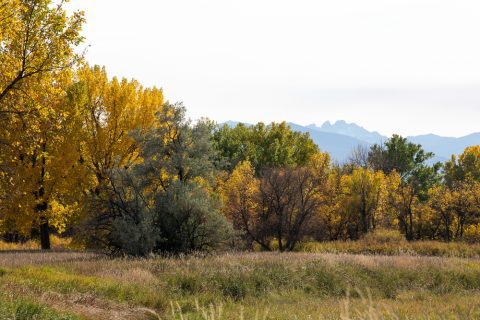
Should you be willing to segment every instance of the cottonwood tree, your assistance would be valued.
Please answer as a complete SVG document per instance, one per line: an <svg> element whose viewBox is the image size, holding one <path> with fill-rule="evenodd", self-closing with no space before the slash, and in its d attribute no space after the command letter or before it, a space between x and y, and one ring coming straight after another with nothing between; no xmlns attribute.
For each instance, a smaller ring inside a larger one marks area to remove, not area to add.
<svg viewBox="0 0 480 320"><path fill-rule="evenodd" d="M294 132L286 122L281 123L272 123L268 125L261 123L251 126L240 124L233 128L225 125L214 132L214 138L216 146L222 159L225 159L227 163L227 169L231 172L236 165L241 162L247 160L253 165L257 173L266 168L275 168L287 166L300 166L307 165L313 155L318 152L318 148L307 133Z"/></svg>
<svg viewBox="0 0 480 320"><path fill-rule="evenodd" d="M344 176L344 181L343 181L346 193L349 210L351 210L358 215L361 226L361 232L364 234L374 230L377 225L377 216L382 212L385 195L385 187L384 183L385 177L382 171L374 172L368 169L358 168L353 171L351 175Z"/></svg>
<svg viewBox="0 0 480 320"><path fill-rule="evenodd" d="M104 246L104 242L111 230L112 221L118 214L118 210L113 210L108 204L113 204L117 192L121 192L120 185L114 186L111 178L121 176L121 170L125 170L142 161L139 142L132 134L142 135L158 124L157 114L162 112L163 98L163 93L161 89L153 88L144 88L135 80L113 78L109 80L105 69L98 66L91 67L85 64L75 72L74 81L68 91L68 104L73 108L78 108L82 124L82 136L79 144L80 160L88 175L87 185L85 186L81 205L82 216L79 228L78 238L88 239L90 245Z"/></svg>
<svg viewBox="0 0 480 320"><path fill-rule="evenodd" d="M97 194L104 185L108 185L108 177L111 170L128 167L141 160L138 141L132 136L133 132L140 134L146 133L149 129L158 125L156 114L162 112L163 98L163 93L161 89L153 88L144 88L135 80L119 79L115 77L109 80L105 69L98 66L91 67L86 64L76 72L75 81L69 91L69 104L80 109L83 119L84 135L81 147L82 161L92 175L94 182L91 190Z"/></svg>
<svg viewBox="0 0 480 320"><path fill-rule="evenodd" d="M347 207L347 199L344 186L343 179L344 174L339 166L335 166L329 170L329 174L325 186L324 196L325 204L322 208L320 214L314 217L313 225L316 230L314 235L317 240L327 240L332 241L341 239L344 240L357 238L357 227L350 227L358 224L358 219L351 214Z"/></svg>
<svg viewBox="0 0 480 320"><path fill-rule="evenodd" d="M12 231L26 233L28 229L39 228L42 249L49 249L49 222L55 222L59 228L63 223L58 223L68 210L64 210L71 189L66 182L76 174L71 174L76 168L75 152L65 155L61 154L60 148L65 147L64 152L72 151L70 147L74 142L67 143L67 139L72 138L77 127L75 118L76 111L65 107L64 102L65 91L71 76L71 69L80 57L73 52L83 39L79 34L83 20L82 14L77 12L68 17L63 7L63 1L54 6L51 1L7 1L0 6L0 61L0 120L2 124L0 131L0 144L2 148L0 155L0 188L5 198L6 190L15 190L14 194L6 199L2 199L3 225Z"/></svg>
<svg viewBox="0 0 480 320"><path fill-rule="evenodd" d="M230 175L225 183L221 186L220 190L223 202L222 210L228 219L233 223L234 227L242 232L248 248L252 249L252 243L255 242L261 245L264 249L269 250L268 242L265 236L258 232L259 223L258 219L259 205L259 181L255 176L255 170L249 161L243 161L238 164Z"/></svg>
<svg viewBox="0 0 480 320"><path fill-rule="evenodd" d="M448 186L452 187L455 183L467 180L476 181L480 181L480 146L473 146L465 149L463 153L457 157L458 156L453 155L451 159L445 163L445 182Z"/></svg>
<svg viewBox="0 0 480 320"><path fill-rule="evenodd" d="M4 118L13 115L19 116L30 113L31 109L23 104L17 104L20 100L29 98L29 92L24 90L31 86L36 86L45 79L49 83L48 78L70 67L82 57L75 53L75 48L83 41L80 32L84 20L82 12L75 12L69 17L64 8L64 1L54 4L49 0L35 0L27 1L5 0L0 7L0 56L1 63L0 71L0 115Z"/></svg>
<svg viewBox="0 0 480 320"><path fill-rule="evenodd" d="M442 164L436 163L430 166L426 162L434 156L434 154L423 150L421 146L407 141L407 139L397 135L393 135L384 145L373 145L369 156L372 168L377 171L382 171L386 174L397 173L400 178L400 183L395 190L390 188L389 201L390 205L396 211L401 230L404 232L407 239L412 240L420 238L422 233L422 220L421 211L417 208L428 200L428 190L440 181L439 171Z"/></svg>
<svg viewBox="0 0 480 320"><path fill-rule="evenodd" d="M452 204L456 217L455 238L460 239L464 237L465 229L470 225L474 225L480 223L480 182L472 180L468 178L464 181L455 183L451 188L452 198Z"/></svg>
<svg viewBox="0 0 480 320"><path fill-rule="evenodd" d="M437 229L440 233L440 238L446 241L450 241L454 239L463 239L466 228L471 225L476 225L480 220L480 208L478 199L480 198L480 191L478 182L474 182L470 180L462 182L458 182L450 188L445 185L437 185L429 190L429 205L435 214L434 218L441 222Z"/></svg>
<svg viewBox="0 0 480 320"><path fill-rule="evenodd" d="M369 154L369 161L374 171L383 171L386 175L394 171L400 174L402 180L406 181L416 174L419 170L426 166L426 162L432 158L433 158L434 154L430 152L426 152L421 145L412 143L405 138L398 135L394 135L383 144L376 144L371 147ZM439 170L439 164L434 165Z"/></svg>
<svg viewBox="0 0 480 320"><path fill-rule="evenodd" d="M264 249L272 251L272 240L275 239L279 251L291 251L307 232L307 225L319 211L325 201L323 192L328 178L329 162L329 155L318 153L311 160L308 166L264 169L259 179L255 178L253 168L248 162L239 164L224 186L223 191L227 216L233 221L235 227L245 232L249 240L256 242Z"/></svg>
<svg viewBox="0 0 480 320"><path fill-rule="evenodd" d="M452 230L455 217L453 205L452 193L451 193L446 186L439 185L434 187L429 190L429 204L432 209L437 213L440 219L441 223L441 228L442 238L446 241L451 241L453 238L453 230Z"/></svg>

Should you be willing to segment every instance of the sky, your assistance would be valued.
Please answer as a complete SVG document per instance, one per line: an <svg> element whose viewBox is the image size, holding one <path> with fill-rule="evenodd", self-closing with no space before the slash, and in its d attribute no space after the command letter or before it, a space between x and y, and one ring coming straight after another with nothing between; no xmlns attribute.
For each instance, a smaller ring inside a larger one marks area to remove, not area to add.
<svg viewBox="0 0 480 320"><path fill-rule="evenodd" d="M138 79L143 85L162 87L166 98L171 102L183 101L191 118L207 117L218 122L232 120L252 123L256 122L287 121L304 125L328 121L345 120L387 135L394 133L409 135L432 133L448 136L460 136L480 131L480 42L477 37L480 26L480 1L475 0L185 0L72 0L68 4L70 10L84 10L87 21L83 31L88 46L87 59L91 64L105 65L110 75Z"/></svg>

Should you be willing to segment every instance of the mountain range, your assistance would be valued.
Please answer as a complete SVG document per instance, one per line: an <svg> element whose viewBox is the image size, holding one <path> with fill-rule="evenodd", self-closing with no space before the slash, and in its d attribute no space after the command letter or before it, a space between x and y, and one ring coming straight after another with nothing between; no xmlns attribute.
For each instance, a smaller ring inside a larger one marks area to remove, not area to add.
<svg viewBox="0 0 480 320"><path fill-rule="evenodd" d="M382 143L389 138L375 131L370 131L354 123L348 123L341 120L334 123L328 121L319 126L313 124L305 126L293 123L288 123L293 130L304 133L308 132L313 141L318 145L321 150L330 153L333 160L341 163L347 160L354 148L360 145L368 147L376 143ZM451 158L452 154L461 154L467 146L480 145L480 132L461 137L444 137L432 134L406 137L409 141L421 145L427 151L432 152L436 155L430 162L442 161L443 162ZM230 126L234 126L239 122L229 121L225 123Z"/></svg>

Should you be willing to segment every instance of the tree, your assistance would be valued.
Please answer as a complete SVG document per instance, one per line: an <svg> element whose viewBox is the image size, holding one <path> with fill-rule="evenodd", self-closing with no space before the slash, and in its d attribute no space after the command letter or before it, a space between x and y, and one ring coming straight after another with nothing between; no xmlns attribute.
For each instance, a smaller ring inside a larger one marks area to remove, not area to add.
<svg viewBox="0 0 480 320"><path fill-rule="evenodd" d="M453 186L457 182L466 181L464 180L480 181L480 146L473 146L465 149L463 153L457 157L454 154L449 162L448 160L445 164L445 181L448 186Z"/></svg>
<svg viewBox="0 0 480 320"><path fill-rule="evenodd" d="M86 220L83 225L89 226L87 235L91 244L106 248L115 253L124 253L138 255L144 255L150 252L182 252L211 249L224 244L230 235L230 225L220 213L220 200L214 192L215 185L215 162L217 158L211 135L214 126L211 121L203 120L193 124L185 119L185 110L182 105L165 103L161 112L157 113L155 124L145 131L137 130L131 133L135 139L141 161L136 162L130 166L119 167L109 170L108 179L109 183L93 202L97 208Z"/></svg>
<svg viewBox="0 0 480 320"><path fill-rule="evenodd" d="M419 170L426 166L426 162L434 156L434 154L430 152L425 152L420 145L409 142L407 139L397 135L393 135L390 139L386 141L384 145L375 144L371 148L369 155L369 162L374 170L375 171L382 170L386 175L394 171L398 172L403 180L407 180ZM439 169L439 164L433 165Z"/></svg>
<svg viewBox="0 0 480 320"><path fill-rule="evenodd" d="M417 221L417 213L422 212L418 210L420 202L416 190L412 185L401 182L401 178L399 174L394 171L389 175L390 179L388 187L388 206L395 216L399 224L400 229L404 234L408 240L414 240L415 236L415 231L414 226Z"/></svg>
<svg viewBox="0 0 480 320"><path fill-rule="evenodd" d="M273 123L267 126L263 123L259 123L254 126L247 126L239 123L234 129L226 125L216 130L214 134L214 138L221 157L227 162L227 169L231 172L238 163L247 160L255 167L257 173L266 168L275 168L287 166L298 166L307 165L313 155L318 152L318 148L307 133L303 134L292 130L285 122L279 124Z"/></svg>
<svg viewBox="0 0 480 320"><path fill-rule="evenodd" d="M59 232L64 230L69 219L76 211L79 199L76 194L81 193L85 175L84 169L79 162L80 156L78 147L81 137L80 133L82 124L78 116L78 109L69 108L65 102L67 84L62 82L62 79L57 79L56 83L42 92L43 99L48 105L41 112L37 118L32 118L28 120L29 129L24 134L24 142L15 146L18 157L14 157L7 162L10 169L5 186L9 185L16 190L2 204L5 213L2 218L7 225L6 231L28 234L33 229L40 228L40 237L42 249L50 249L49 233L51 225ZM68 83L68 76L63 81Z"/></svg>
<svg viewBox="0 0 480 320"><path fill-rule="evenodd" d="M374 172L368 169L359 168L354 170L351 175L344 176L344 182L348 199L349 209L353 211L359 215L359 219L361 223L361 232L364 234L376 229L377 216L383 207L385 189L384 182L385 179L382 171Z"/></svg>
<svg viewBox="0 0 480 320"><path fill-rule="evenodd" d="M324 204L324 189L327 181L330 161L328 154L316 153L307 166L297 167L271 168L264 169L259 178L255 178L253 167L248 162L240 163L222 188L225 201L224 210L229 218L233 221L235 227L245 232L248 239L259 244L266 250L272 250L272 240L277 241L279 251L291 251L307 232L309 223L319 212L320 207Z"/></svg>
<svg viewBox="0 0 480 320"><path fill-rule="evenodd" d="M177 181L172 183L166 191L158 194L156 201L155 214L155 221L161 237L156 246L156 251L179 252L186 252L210 250L220 247L228 242L232 235L231 226L227 220L220 214L220 202L218 197L203 186L195 182L185 183Z"/></svg>
<svg viewBox="0 0 480 320"><path fill-rule="evenodd" d="M387 175L395 172L399 175L401 183L394 190L390 190L389 199L389 203L392 208L395 208L400 225L408 240L413 240L422 236L422 221L421 210L418 208L428 200L428 190L441 181L439 171L441 167L440 162L430 166L426 162L433 157L433 153L425 152L421 146L407 141L407 139L397 135L393 135L384 145L376 145L372 146L369 156L370 162L375 170L381 170Z"/></svg>
<svg viewBox="0 0 480 320"><path fill-rule="evenodd" d="M347 198L345 191L343 180L344 173L340 166L335 166L329 170L329 173L325 183L324 203L319 214L314 217L313 225L317 231L313 233L317 240L325 240L332 241L342 239L354 239L358 238L357 227L352 228L351 226L356 225L358 221L347 208Z"/></svg>
<svg viewBox="0 0 480 320"><path fill-rule="evenodd" d="M250 161L247 159L252 159L256 151L256 148L253 142L252 135L252 129L244 124L240 123L233 128L232 128L226 124L216 129L213 134L216 149L219 151L220 161L219 161L227 171L232 172L238 164L244 161Z"/></svg>
<svg viewBox="0 0 480 320"><path fill-rule="evenodd" d="M264 249L269 249L266 239L259 234L257 229L259 225L258 217L259 207L259 182L255 175L255 170L248 160L238 164L226 181L221 187L220 191L223 199L223 211L228 219L232 222L235 228L242 231L247 242L247 247L252 248L252 242L256 242L263 246Z"/></svg>
<svg viewBox="0 0 480 320"><path fill-rule="evenodd" d="M353 167L358 167L363 168L365 169L370 168L371 165L369 157L370 153L370 149L364 145L357 145L352 151L347 162L347 164Z"/></svg>
<svg viewBox="0 0 480 320"><path fill-rule="evenodd" d="M143 88L137 81L113 78L109 80L105 69L98 66L91 67L85 64L76 71L73 81L68 90L68 105L73 109L77 109L81 120L81 137L78 145L79 161L85 169L88 175L87 182L83 189L81 205L81 220L79 238L88 236L90 245L103 246L111 233L112 221L117 218L119 213L107 204L116 204L122 189L120 184L114 187L112 179L122 175L121 170L126 170L142 161L140 154L140 142L133 136L134 132L138 135L144 134L152 128L158 125L156 114L162 112L163 94L161 89L153 88Z"/></svg>
<svg viewBox="0 0 480 320"><path fill-rule="evenodd" d="M464 237L465 229L470 225L476 224L480 222L480 183L469 179L462 182L457 182L449 189L452 209L455 215L456 226L454 232L454 237L460 239Z"/></svg>
<svg viewBox="0 0 480 320"><path fill-rule="evenodd" d="M442 236L445 241L450 241L453 239L452 230L452 226L455 218L453 204L452 194L446 186L439 185L434 187L429 190L429 204L432 209L437 213L440 219L443 229Z"/></svg>
<svg viewBox="0 0 480 320"><path fill-rule="evenodd" d="M7 190L15 190L14 194L6 199L2 199L3 224L9 231L26 233L30 229L39 227L42 249L49 249L49 222L53 222L59 230L64 227L65 217L72 210L66 209L71 205L75 205L70 196L72 188L68 188L69 177L75 177L76 164L75 153L66 142L68 138L74 138L77 127L75 118L76 112L65 107L64 102L65 91L71 75L71 68L81 57L73 52L83 39L79 34L84 19L79 11L68 17L63 7L63 1L54 7L49 0L29 1L11 1L7 0L0 5L0 91L0 143L2 150L0 158L0 195L5 196ZM61 147L73 152L60 159Z"/></svg>
<svg viewBox="0 0 480 320"><path fill-rule="evenodd" d="M134 169L137 175L143 177L145 183L143 187L154 196L156 221L163 239L157 246L157 250L176 251L184 251L199 250L217 247L221 245L230 237L230 226L220 212L220 202L214 191L216 180L216 161L218 157L212 138L214 123L204 118L194 124L185 119L185 108L180 104L173 105L166 103L163 108L163 112L159 114L158 126L152 129L144 135L136 137L141 141L143 163L137 165Z"/></svg>
<svg viewBox="0 0 480 320"><path fill-rule="evenodd" d="M29 109L17 104L22 99L28 99L28 87L37 85L47 78L69 68L81 58L74 50L83 40L80 34L81 27L84 22L83 14L79 12L74 12L71 17L66 14L63 1L54 6L50 0L21 1L8 0L2 3L0 10L0 24L9 28L1 27L0 38L0 58L2 62L0 69L0 114L4 118L13 115L19 116L30 113Z"/></svg>
<svg viewBox="0 0 480 320"><path fill-rule="evenodd" d="M463 239L465 234L465 230L471 226L475 226L480 220L480 204L478 200L480 197L480 192L479 183L466 180L465 182L458 182L450 188L446 185L439 185L432 187L429 191L429 206L436 215L432 219L437 219L441 222L437 229L441 234L441 238L446 241L450 241L456 239Z"/></svg>
<svg viewBox="0 0 480 320"><path fill-rule="evenodd" d="M157 126L156 114L162 112L163 98L163 93L161 89L153 88L144 88L135 80L129 81L125 79L119 80L114 77L110 82L104 68L98 66L90 67L86 65L77 71L74 84L69 88L69 105L74 106L79 106L83 120L83 140L81 144L82 162L93 176L92 193L98 194L103 187L108 184L109 173L112 169L129 167L141 160L139 156L139 142L132 136L133 132L140 134L147 132L150 128Z"/></svg>

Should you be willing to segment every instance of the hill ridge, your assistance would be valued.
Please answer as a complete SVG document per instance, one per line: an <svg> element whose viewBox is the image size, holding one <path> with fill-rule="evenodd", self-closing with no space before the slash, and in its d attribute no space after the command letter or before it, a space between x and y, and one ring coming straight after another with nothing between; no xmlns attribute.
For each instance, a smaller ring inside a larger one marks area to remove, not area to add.
<svg viewBox="0 0 480 320"><path fill-rule="evenodd" d="M325 122L319 127L314 123L305 126L291 122L286 122L293 130L309 134L312 139L319 147L323 151L330 153L333 160L340 162L345 162L348 158L354 148L359 145L369 147L376 143L381 143L389 138L382 135L376 131L370 131L355 123L349 123L343 120L339 120L332 124L329 120ZM461 154L466 147L474 145L480 145L480 132L476 132L465 136L459 137L448 137L442 136L432 133L413 136L408 136L407 139L414 143L421 144L423 148L427 151L435 153L435 157L432 162L448 160L454 154ZM230 120L222 123L232 127L236 126L239 122ZM243 123L246 125L252 125L248 123Z"/></svg>

